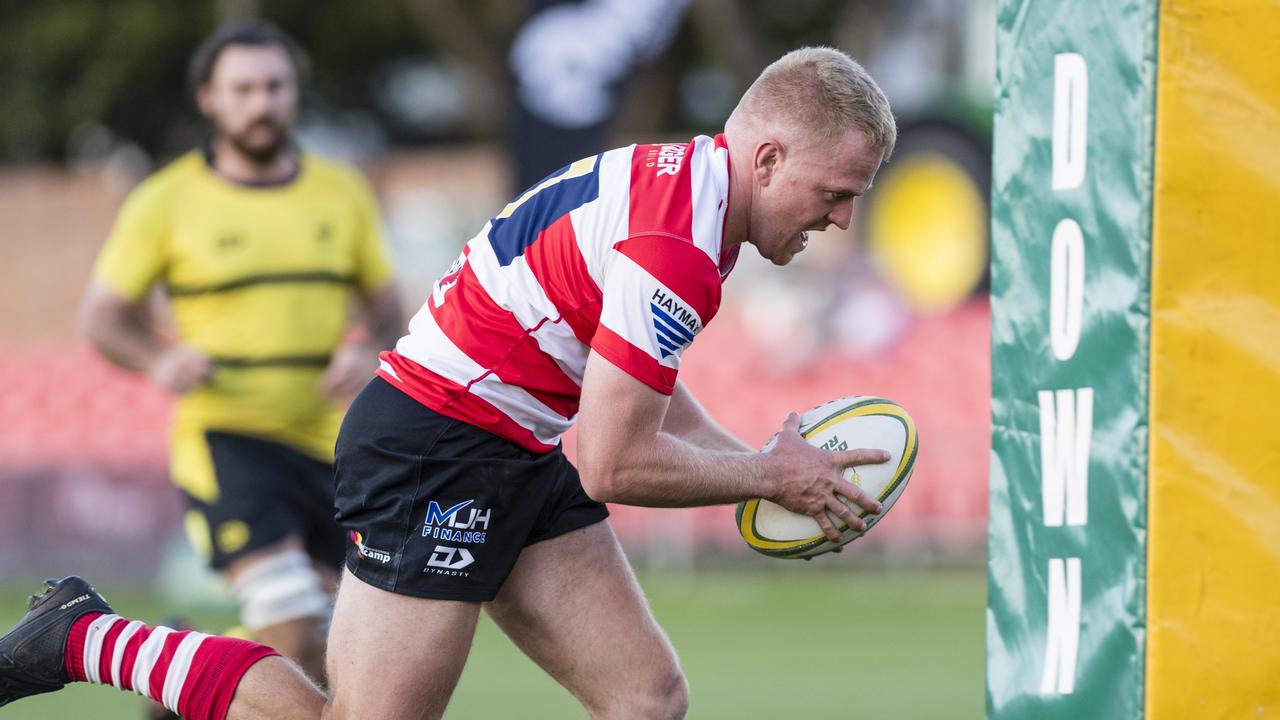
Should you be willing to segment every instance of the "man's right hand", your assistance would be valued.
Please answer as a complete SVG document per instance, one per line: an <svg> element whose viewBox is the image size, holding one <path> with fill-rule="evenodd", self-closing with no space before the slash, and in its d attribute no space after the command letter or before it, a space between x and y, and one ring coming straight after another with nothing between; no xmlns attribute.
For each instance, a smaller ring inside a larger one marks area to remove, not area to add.
<svg viewBox="0 0 1280 720"><path fill-rule="evenodd" d="M672 399L637 379L593 350L588 357L580 404L577 460L583 486L590 497L599 501L653 507L682 507L732 503L761 497L815 518L827 537L838 543L837 521L862 530L866 526L844 499L873 513L883 512L879 503L841 475L850 466L887 462L888 454L882 450L866 449L836 452L815 447L799 435L800 415L789 415L773 447L766 452L704 449L662 429Z"/></svg>
<svg viewBox="0 0 1280 720"><path fill-rule="evenodd" d="M822 450L811 445L799 434L800 416L793 412L788 415L774 445L767 453L775 458L778 480L777 491L767 499L791 511L812 516L830 541L839 542L841 534L832 520L832 515L852 529L865 531L866 523L841 498L847 499L869 513L879 513L883 509L877 500L843 477L844 469L860 465L886 462L890 453L876 449L857 449L845 451Z"/></svg>
<svg viewBox="0 0 1280 720"><path fill-rule="evenodd" d="M147 372L153 382L177 394L184 394L209 382L214 370L214 365L211 359L199 350L187 345L175 344L163 351L150 365Z"/></svg>

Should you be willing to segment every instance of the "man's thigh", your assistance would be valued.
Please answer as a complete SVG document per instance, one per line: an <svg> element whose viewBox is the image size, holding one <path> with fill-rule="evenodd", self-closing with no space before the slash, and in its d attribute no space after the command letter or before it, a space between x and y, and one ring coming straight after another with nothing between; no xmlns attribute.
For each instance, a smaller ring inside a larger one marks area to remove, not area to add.
<svg viewBox="0 0 1280 720"><path fill-rule="evenodd" d="M463 668L472 640L480 606L477 602L434 600L396 594L373 587L344 571L328 639L327 662L331 699L324 717L330 719L376 718L380 720L427 719L441 717Z"/></svg>
<svg viewBox="0 0 1280 720"><path fill-rule="evenodd" d="M653 616L608 522L603 521L525 548L497 598L484 606L489 614L525 653L569 690L595 715L612 715L618 702L624 704L623 713L635 717L668 714L646 712L642 706L653 704L665 708L682 704L685 691L684 682L674 650Z"/></svg>

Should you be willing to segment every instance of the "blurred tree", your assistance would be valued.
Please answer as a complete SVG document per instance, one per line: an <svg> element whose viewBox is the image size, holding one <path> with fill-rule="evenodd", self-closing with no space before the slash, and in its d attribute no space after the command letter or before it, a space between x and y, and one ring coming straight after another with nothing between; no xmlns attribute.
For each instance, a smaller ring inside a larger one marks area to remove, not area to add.
<svg viewBox="0 0 1280 720"><path fill-rule="evenodd" d="M256 16L274 22L295 37L310 53L314 71L304 104L317 109L360 107L379 114L376 78L380 69L405 58L429 57L431 52L404 5L390 2L352 3L335 0L290 0L174 2L170 0L60 0L40 3L5 2L0 7L0 158L11 161L65 160L76 128L100 123L119 137L138 143L152 155L169 156L192 145L204 131L185 80L190 52L222 21ZM414 128L400 128L388 120L391 131L415 139Z"/></svg>
<svg viewBox="0 0 1280 720"><path fill-rule="evenodd" d="M271 21L295 37L310 53L313 73L304 95L304 120L342 129L357 123L393 145L510 135L515 93L508 51L527 18L555 0L382 0L362 4L337 0L57 0L38 2L0 0L0 161L66 161L88 137L95 148L113 137L138 144L153 157L165 159L192 146L205 131L186 86L186 67L192 49L222 21L258 17ZM807 44L835 45L853 51L882 81L900 113L927 103L956 104L938 91L953 87L960 57L967 57L961 35L968 9L993 0L789 0L691 0L678 32L666 53L641 65L617 89L621 93L606 144L717 130L736 99L763 66L789 48ZM933 19L915 23L914 44L903 40L902 26L915 16ZM918 99L899 89L900 79L915 80ZM931 74L919 72L931 63L940 66Z"/></svg>
<svg viewBox="0 0 1280 720"><path fill-rule="evenodd" d="M63 158L67 149L66 139L79 127L95 120L139 141L166 139L177 117L195 115L181 90L184 82L185 56L212 24L211 6L151 0L118 0L108 3L92 0L62 0L58 2L6 4L0 26L0 142L4 157L15 160Z"/></svg>

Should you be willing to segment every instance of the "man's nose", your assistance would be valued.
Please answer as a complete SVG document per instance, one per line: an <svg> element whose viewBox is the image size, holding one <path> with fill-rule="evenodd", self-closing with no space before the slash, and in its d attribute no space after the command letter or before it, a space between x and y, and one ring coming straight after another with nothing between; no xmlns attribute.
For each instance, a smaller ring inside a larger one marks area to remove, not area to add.
<svg viewBox="0 0 1280 720"><path fill-rule="evenodd" d="M830 223L835 225L842 230L848 230L853 212L852 202L846 205L842 205L834 209L826 216L826 220Z"/></svg>
<svg viewBox="0 0 1280 720"><path fill-rule="evenodd" d="M257 113L261 113L273 110L278 101L278 93L269 87L261 87L254 90L250 95L248 105L251 111Z"/></svg>

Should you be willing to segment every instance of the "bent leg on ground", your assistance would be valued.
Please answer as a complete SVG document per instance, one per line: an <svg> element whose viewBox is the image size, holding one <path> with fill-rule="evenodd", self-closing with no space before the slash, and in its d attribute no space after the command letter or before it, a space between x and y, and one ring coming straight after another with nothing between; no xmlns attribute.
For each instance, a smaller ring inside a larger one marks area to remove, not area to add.
<svg viewBox="0 0 1280 720"><path fill-rule="evenodd" d="M262 659L249 668L240 681L226 716L226 720L317 720L321 719L326 700L324 694L295 663L281 656L273 656Z"/></svg>
<svg viewBox="0 0 1280 720"><path fill-rule="evenodd" d="M495 600L484 608L518 647L573 694L596 720L620 718L682 719L688 706L688 688L674 650L653 616L607 520L593 525L527 547Z"/></svg>
<svg viewBox="0 0 1280 720"><path fill-rule="evenodd" d="M329 634L327 667L332 697L324 715L327 720L354 720L358 718L378 718L384 720L433 720L442 716L460 676L471 645L480 608L480 603L417 598L385 591L368 584L344 570Z"/></svg>

